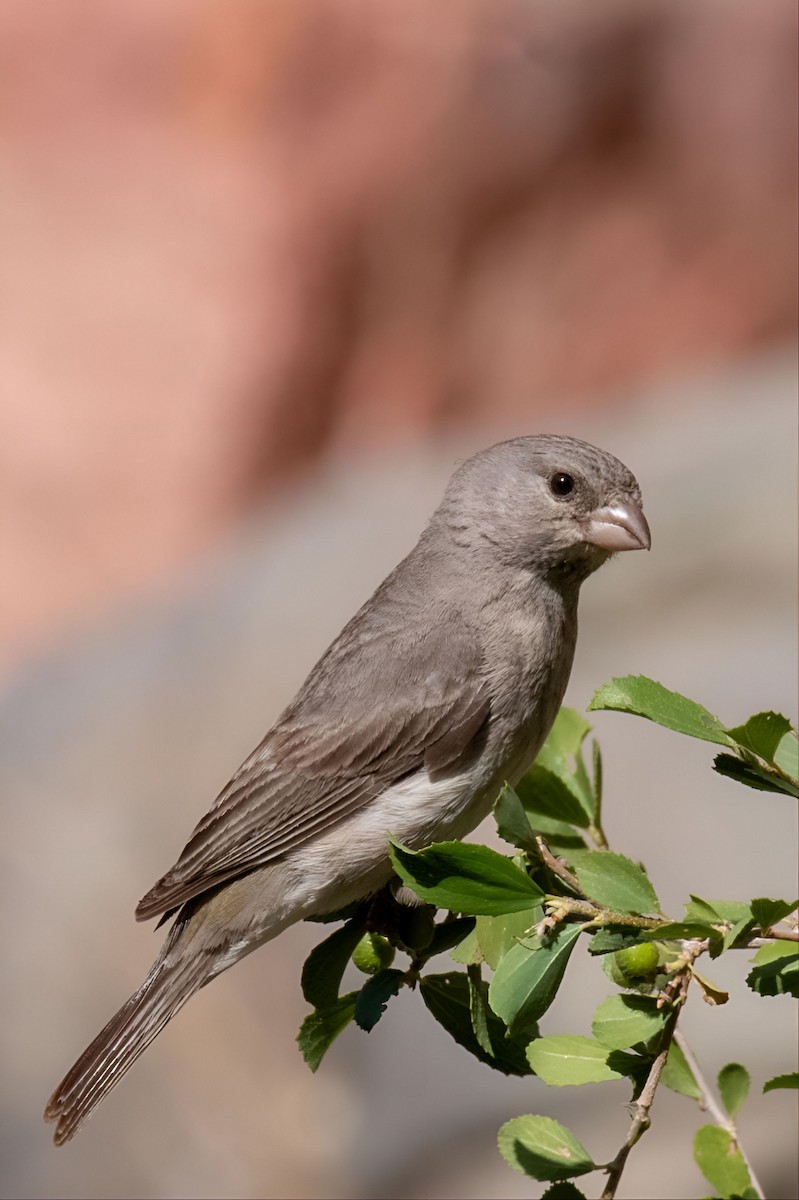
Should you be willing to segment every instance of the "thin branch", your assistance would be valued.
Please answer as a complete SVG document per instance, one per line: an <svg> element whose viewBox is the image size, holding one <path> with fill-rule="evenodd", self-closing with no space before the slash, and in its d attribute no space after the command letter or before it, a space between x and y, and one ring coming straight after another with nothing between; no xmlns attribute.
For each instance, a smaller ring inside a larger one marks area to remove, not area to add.
<svg viewBox="0 0 799 1200"><path fill-rule="evenodd" d="M701 1071L697 1060L682 1033L678 1031L675 1035L674 1040L681 1050L702 1094L700 1107L711 1115L716 1123L729 1129L729 1119L714 1096L712 1089Z"/></svg>
<svg viewBox="0 0 799 1200"><path fill-rule="evenodd" d="M799 936L792 931L772 931L765 935L756 935L744 941L729 948L733 950L744 950L757 949L763 946L771 944L775 941L788 941L792 942L799 941Z"/></svg>
<svg viewBox="0 0 799 1200"><path fill-rule="evenodd" d="M618 1154L609 1165L607 1181L600 1200L614 1200L630 1151L651 1124L650 1112L666 1061L681 1009L681 1004L675 1004L664 1028L660 1051L654 1061L644 1086L636 1103L631 1124L624 1142Z"/></svg>
<svg viewBox="0 0 799 1200"><path fill-rule="evenodd" d="M763 935L769 939L773 939L786 941L799 942L799 932L795 931L774 929L770 929L767 935Z"/></svg>
<svg viewBox="0 0 799 1200"><path fill-rule="evenodd" d="M609 844L601 824L591 824L588 829L589 835L597 848L605 850L609 850Z"/></svg>
<svg viewBox="0 0 799 1200"><path fill-rule="evenodd" d="M713 1118L716 1124L727 1130L734 1140L748 1169L752 1186L760 1200L765 1200L765 1194L758 1180L750 1160L741 1142L733 1121L724 1111L716 1099L712 1088L702 1072L697 1060L681 1032L675 1032L674 1040L681 1050L701 1092L700 1107L708 1112Z"/></svg>
<svg viewBox="0 0 799 1200"><path fill-rule="evenodd" d="M646 930L655 929L666 923L662 919L643 917L628 913L615 912L598 905L593 902L564 896L552 896L547 898L547 907L551 912L559 914L556 919L563 919L568 915L584 916L591 925L598 927L609 925L617 925Z"/></svg>
<svg viewBox="0 0 799 1200"><path fill-rule="evenodd" d="M566 866L553 855L540 835L536 835L535 842L542 860L549 869L578 894L582 896L582 890L576 877L570 872Z"/></svg>

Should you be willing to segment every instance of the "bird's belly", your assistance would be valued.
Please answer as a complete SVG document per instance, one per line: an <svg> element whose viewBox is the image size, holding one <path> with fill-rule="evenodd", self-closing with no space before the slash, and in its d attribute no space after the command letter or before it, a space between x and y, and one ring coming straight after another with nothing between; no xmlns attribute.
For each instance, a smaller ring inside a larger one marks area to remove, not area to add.
<svg viewBox="0 0 799 1200"><path fill-rule="evenodd" d="M434 842L463 838L488 814L497 790L468 772L445 779L431 780L425 771L421 771L390 788L369 805L322 836L303 845L291 857L293 866L303 878L304 889L313 894L320 911L334 909L377 890L391 878L392 870L388 855L390 836L415 850Z"/></svg>
<svg viewBox="0 0 799 1200"><path fill-rule="evenodd" d="M432 780L424 769L394 785L360 811L322 835L302 845L286 860L295 874L298 904L307 912L333 911L380 889L392 876L388 842L389 836L415 850L435 842L464 838L487 816L504 782L515 785L534 757L555 713L534 711L534 719L510 728L506 738L492 745L489 753L457 775Z"/></svg>

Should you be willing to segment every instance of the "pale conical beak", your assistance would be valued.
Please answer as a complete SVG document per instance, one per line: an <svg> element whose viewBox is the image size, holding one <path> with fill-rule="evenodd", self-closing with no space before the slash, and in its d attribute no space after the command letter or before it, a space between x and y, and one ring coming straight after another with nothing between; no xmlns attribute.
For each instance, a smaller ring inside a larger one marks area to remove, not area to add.
<svg viewBox="0 0 799 1200"><path fill-rule="evenodd" d="M651 549L651 535L647 521L640 506L631 499L622 503L605 506L594 511L588 519L585 538L588 543L612 552L641 549Z"/></svg>

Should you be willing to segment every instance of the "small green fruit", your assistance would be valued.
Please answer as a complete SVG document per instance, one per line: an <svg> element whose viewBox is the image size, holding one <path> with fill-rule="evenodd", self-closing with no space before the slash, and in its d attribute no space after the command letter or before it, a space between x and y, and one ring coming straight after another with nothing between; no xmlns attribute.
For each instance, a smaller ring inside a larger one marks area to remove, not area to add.
<svg viewBox="0 0 799 1200"><path fill-rule="evenodd" d="M371 933L366 933L356 946L352 955L352 961L359 970L368 975L375 975L381 970L390 966L394 959L395 953L394 947L383 936Z"/></svg>
<svg viewBox="0 0 799 1200"><path fill-rule="evenodd" d="M659 965L659 956L656 946L650 942L629 946L614 953L614 964L618 969L619 974L627 981L633 981L648 978L654 975Z"/></svg>

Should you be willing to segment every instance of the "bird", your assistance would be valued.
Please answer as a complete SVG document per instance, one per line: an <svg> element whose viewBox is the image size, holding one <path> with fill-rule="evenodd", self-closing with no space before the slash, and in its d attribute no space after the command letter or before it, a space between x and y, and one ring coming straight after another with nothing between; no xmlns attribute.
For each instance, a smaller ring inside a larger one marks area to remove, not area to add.
<svg viewBox="0 0 799 1200"><path fill-rule="evenodd" d="M190 996L239 960L299 920L330 914L377 892L392 880L389 836L414 849L468 835L488 813L503 784L515 785L531 764L553 723L567 686L576 644L578 594L584 580L616 552L650 548L651 539L636 478L616 457L572 436L541 434L500 441L459 464L418 542L344 628L309 674L298 693L199 821L176 862L142 898L135 918L173 920L161 951L144 981L86 1049L53 1093L43 1115L55 1125L55 1145L66 1143Z"/></svg>

